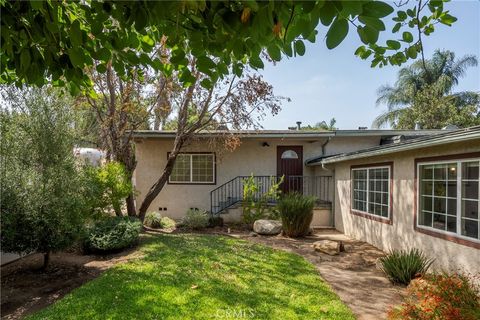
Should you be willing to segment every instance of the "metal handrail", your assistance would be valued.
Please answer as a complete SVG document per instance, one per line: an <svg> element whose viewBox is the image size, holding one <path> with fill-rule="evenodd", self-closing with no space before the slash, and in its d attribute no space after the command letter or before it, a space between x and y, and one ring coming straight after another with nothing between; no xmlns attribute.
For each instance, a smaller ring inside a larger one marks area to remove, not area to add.
<svg viewBox="0 0 480 320"><path fill-rule="evenodd" d="M285 176L280 188L284 192L296 191L306 195L315 196L319 202L333 203L331 188L333 187L332 180L332 176L309 176L291 175L293 176ZM213 214L219 214L231 207L244 200L243 197L243 181L253 176L236 176L210 192L210 200L211 208L210 212ZM253 177L261 186L257 196L259 198L267 192L273 184L278 182L283 176L274 176L262 175ZM270 201L275 201L275 199L266 199Z"/></svg>

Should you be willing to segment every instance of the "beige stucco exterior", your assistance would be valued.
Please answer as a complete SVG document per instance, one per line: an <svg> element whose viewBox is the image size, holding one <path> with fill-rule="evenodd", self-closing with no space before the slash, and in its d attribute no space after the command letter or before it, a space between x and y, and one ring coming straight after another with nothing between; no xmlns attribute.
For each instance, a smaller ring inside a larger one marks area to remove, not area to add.
<svg viewBox="0 0 480 320"><path fill-rule="evenodd" d="M210 210L210 191L237 176L260 175L277 175L277 145L303 145L303 160L321 155L323 143L327 142L327 138L320 138L298 139L250 138L241 139L241 145L232 152L223 150L213 150L206 140L199 140L184 148L182 152L216 152L216 183L212 185L179 185L167 184L148 209L152 211L159 211L159 208L167 208L161 213L174 219L181 219L189 208ZM134 181L138 194L136 199L139 204L149 189L161 174L166 163L168 152L172 150L173 139L160 138L136 138L136 157L138 162L134 177ZM380 136L360 137L337 137L328 142L325 148L325 154L329 155L379 145ZM332 175L331 171L316 167L303 166L303 176L311 176ZM333 195L333 183L330 189ZM266 141L269 146L262 146Z"/></svg>
<svg viewBox="0 0 480 320"><path fill-rule="evenodd" d="M480 139L463 143L447 144L440 146L361 159L335 163L328 166L335 172L335 227L346 234L360 240L368 242L385 251L393 249L419 248L435 260L434 264L435 268L440 269L454 270L460 268L471 273L480 272L480 249L460 244L422 233L414 230L415 178L415 158L461 154L480 151ZM350 176L351 166L384 162L393 162L393 174L392 205L393 215L392 224L389 224L371 220L351 213L351 183Z"/></svg>

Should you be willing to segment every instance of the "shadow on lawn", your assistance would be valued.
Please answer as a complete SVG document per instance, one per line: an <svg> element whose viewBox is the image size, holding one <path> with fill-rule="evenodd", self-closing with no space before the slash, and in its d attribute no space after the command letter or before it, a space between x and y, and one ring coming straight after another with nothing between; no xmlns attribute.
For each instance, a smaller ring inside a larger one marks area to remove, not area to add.
<svg viewBox="0 0 480 320"><path fill-rule="evenodd" d="M353 318L350 312L319 277L314 267L298 256L244 241L213 235L158 235L145 238L142 248L145 257L112 268L97 279L76 290L53 306L34 316L34 318L54 318L67 317L72 314L82 318L95 318L200 319L244 317L262 319L294 318L343 319Z"/></svg>

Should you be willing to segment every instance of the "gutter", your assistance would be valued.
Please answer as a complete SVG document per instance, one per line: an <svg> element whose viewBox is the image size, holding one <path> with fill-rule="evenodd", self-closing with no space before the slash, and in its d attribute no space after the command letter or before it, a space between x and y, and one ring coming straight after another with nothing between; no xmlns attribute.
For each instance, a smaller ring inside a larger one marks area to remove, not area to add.
<svg viewBox="0 0 480 320"><path fill-rule="evenodd" d="M243 138L312 138L335 137L346 137L369 136L393 136L397 135L418 136L429 136L441 134L446 132L446 130L347 130L325 131L312 131L280 130L275 132L275 130L244 131L240 130L217 130L219 131L199 132L194 135L198 137L213 137L228 134L240 136ZM174 131L136 130L133 134L133 138L175 138L176 134Z"/></svg>
<svg viewBox="0 0 480 320"><path fill-rule="evenodd" d="M319 161L322 165L351 160L364 158L398 152L412 150L424 147L431 147L451 143L468 141L480 139L480 127L474 127L473 130L466 129L459 132L452 132L447 135L439 137L434 137L418 141L407 142L399 145L390 145L390 146L369 151L365 151L357 153L334 156Z"/></svg>
<svg viewBox="0 0 480 320"><path fill-rule="evenodd" d="M335 134L330 132L320 133L258 133L248 133L226 132L220 132L216 133L195 133L195 137L200 138L209 138L216 137L224 135L230 135L239 136L240 138L259 139L265 138L288 139L303 139L320 138L327 137L329 138L335 136ZM144 132L138 133L138 132L133 134L133 138L157 138L162 139L175 138L176 134L174 133L159 133L155 132L149 133Z"/></svg>

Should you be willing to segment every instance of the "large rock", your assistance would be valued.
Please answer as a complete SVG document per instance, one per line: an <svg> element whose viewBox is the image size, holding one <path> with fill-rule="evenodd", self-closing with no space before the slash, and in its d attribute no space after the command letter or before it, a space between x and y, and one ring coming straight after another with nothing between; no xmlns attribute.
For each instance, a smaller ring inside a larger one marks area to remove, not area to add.
<svg viewBox="0 0 480 320"><path fill-rule="evenodd" d="M326 240L321 240L313 243L313 247L315 251L321 252L330 255L338 255L340 251L344 251L342 249L343 245L342 242L338 241Z"/></svg>
<svg viewBox="0 0 480 320"><path fill-rule="evenodd" d="M282 230L282 225L280 221L274 220L268 220L260 219L262 220L257 220L254 222L253 229L257 234L266 235L275 235L279 234Z"/></svg>

